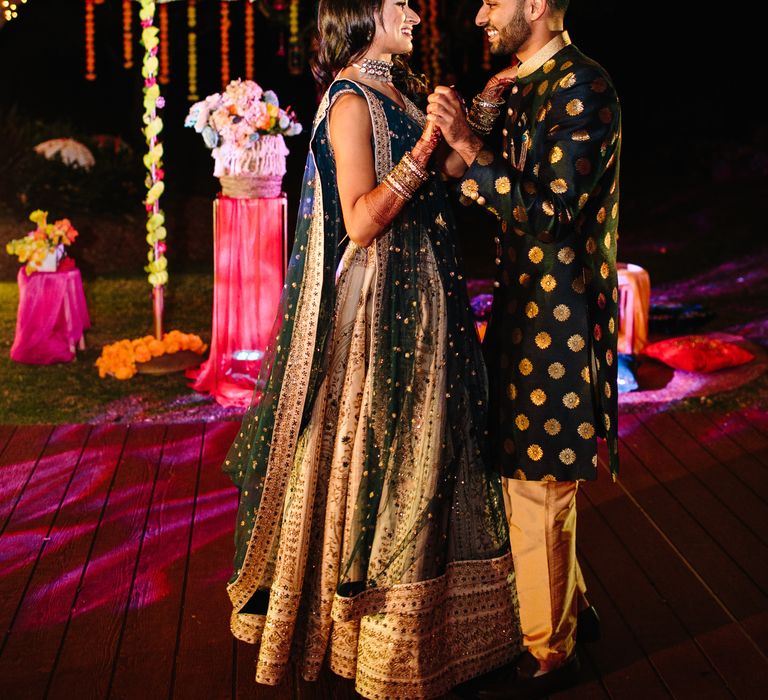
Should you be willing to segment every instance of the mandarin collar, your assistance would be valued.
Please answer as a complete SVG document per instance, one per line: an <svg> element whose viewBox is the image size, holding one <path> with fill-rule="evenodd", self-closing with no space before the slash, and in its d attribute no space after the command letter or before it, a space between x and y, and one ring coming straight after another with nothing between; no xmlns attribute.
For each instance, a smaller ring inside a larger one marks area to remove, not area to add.
<svg viewBox="0 0 768 700"><path fill-rule="evenodd" d="M550 59L565 47L571 44L571 41L567 31L564 31L554 37L544 46L532 56L520 64L518 70L518 79L526 78L535 72Z"/></svg>

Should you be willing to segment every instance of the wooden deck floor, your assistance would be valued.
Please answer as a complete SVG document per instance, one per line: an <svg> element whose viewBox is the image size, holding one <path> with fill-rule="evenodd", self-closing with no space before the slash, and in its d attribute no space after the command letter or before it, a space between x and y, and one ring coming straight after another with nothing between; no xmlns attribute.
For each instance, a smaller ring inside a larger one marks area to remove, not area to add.
<svg viewBox="0 0 768 700"><path fill-rule="evenodd" d="M254 686L252 647L234 642L228 631L229 605L223 588L229 575L236 492L218 469L237 425L226 423L209 425L0 426L0 699L182 698L186 700L354 698L352 685L328 672L316 685L290 678L277 689ZM621 416L622 477L615 485L606 473L580 490L579 551L592 598L603 619L603 640L581 650L584 666L582 683L557 698L763 698L768 687L768 416L751 409L732 415L664 413Z"/></svg>

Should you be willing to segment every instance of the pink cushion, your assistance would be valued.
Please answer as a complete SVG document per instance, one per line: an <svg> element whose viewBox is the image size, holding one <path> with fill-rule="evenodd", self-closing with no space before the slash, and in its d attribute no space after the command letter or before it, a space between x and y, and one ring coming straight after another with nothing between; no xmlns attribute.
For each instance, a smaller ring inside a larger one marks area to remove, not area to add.
<svg viewBox="0 0 768 700"><path fill-rule="evenodd" d="M704 336L693 335L668 339L651 344L643 350L643 354L656 359L674 368L694 372L712 372L723 368L737 366L748 362L754 359L754 355L736 344Z"/></svg>

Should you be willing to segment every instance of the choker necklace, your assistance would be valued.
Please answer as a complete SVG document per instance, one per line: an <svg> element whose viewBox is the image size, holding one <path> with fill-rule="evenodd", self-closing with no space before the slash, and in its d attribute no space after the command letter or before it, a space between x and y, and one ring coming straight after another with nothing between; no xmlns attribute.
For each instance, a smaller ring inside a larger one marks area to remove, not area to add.
<svg viewBox="0 0 768 700"><path fill-rule="evenodd" d="M353 63L352 66L356 68L363 74L371 79L386 83L392 83L392 63L387 61L365 58L359 63Z"/></svg>

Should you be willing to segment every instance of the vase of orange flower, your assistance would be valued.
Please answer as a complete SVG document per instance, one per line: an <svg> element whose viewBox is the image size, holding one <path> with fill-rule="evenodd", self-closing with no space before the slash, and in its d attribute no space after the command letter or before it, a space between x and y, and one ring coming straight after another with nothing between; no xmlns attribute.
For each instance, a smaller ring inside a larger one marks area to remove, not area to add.
<svg viewBox="0 0 768 700"><path fill-rule="evenodd" d="M26 265L26 273L29 275L35 272L56 272L59 260L65 255L65 246L70 246L78 236L78 232L67 218L58 220L53 223L47 223L48 212L41 210L36 210L28 217L38 227L21 238L12 240L6 244L6 249L9 254L17 256L20 262Z"/></svg>

